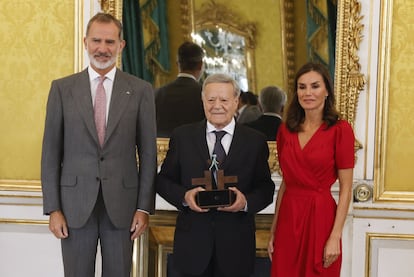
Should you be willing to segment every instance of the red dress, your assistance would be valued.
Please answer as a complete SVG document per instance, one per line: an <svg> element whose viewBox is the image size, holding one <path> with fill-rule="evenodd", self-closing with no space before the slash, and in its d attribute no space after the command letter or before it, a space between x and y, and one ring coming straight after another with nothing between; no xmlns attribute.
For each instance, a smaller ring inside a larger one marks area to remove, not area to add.
<svg viewBox="0 0 414 277"><path fill-rule="evenodd" d="M348 122L341 120L327 130L324 123L320 127L302 149L299 144L298 133L289 131L284 124L280 126L277 138L277 147L280 166L282 171L286 189L282 198L274 235L274 249L272 261L272 277L312 277L319 276L331 277L340 276L341 256L328 268L323 268L323 253L325 244L333 227L336 210L336 203L331 194L331 187L337 179L337 169L354 168L354 136L352 128Z"/></svg>

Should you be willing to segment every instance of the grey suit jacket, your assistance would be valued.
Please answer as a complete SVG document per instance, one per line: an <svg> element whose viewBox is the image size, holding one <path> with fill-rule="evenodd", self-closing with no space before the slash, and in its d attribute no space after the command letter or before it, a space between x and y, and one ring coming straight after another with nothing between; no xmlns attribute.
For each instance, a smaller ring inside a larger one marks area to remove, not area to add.
<svg viewBox="0 0 414 277"><path fill-rule="evenodd" d="M105 141L102 148L99 144L95 124L88 72L84 71L52 82L48 100L42 151L41 173L44 213L48 214L56 210L62 210L70 227L79 228L85 224L93 209L101 185L104 202L111 221L116 227L123 228L129 227L136 209L141 209L153 213L155 200L154 179L156 172L156 139L154 99L151 84L119 70L116 71L109 111ZM137 152L139 157L139 168L137 162Z"/></svg>
<svg viewBox="0 0 414 277"><path fill-rule="evenodd" d="M260 109L257 105L248 105L242 112L237 119L237 123L242 124L248 123L258 119L262 114L261 110Z"/></svg>

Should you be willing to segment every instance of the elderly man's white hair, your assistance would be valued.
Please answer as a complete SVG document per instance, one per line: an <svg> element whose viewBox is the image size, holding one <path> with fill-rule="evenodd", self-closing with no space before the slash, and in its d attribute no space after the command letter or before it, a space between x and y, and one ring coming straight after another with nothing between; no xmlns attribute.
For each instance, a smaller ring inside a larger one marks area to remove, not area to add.
<svg viewBox="0 0 414 277"><path fill-rule="evenodd" d="M202 92L204 96L205 87L209 84L212 83L229 83L233 85L233 89L235 97L238 97L240 94L240 90L239 86L235 80L230 76L226 74L218 73L217 74L213 74L208 76L205 80L203 84Z"/></svg>

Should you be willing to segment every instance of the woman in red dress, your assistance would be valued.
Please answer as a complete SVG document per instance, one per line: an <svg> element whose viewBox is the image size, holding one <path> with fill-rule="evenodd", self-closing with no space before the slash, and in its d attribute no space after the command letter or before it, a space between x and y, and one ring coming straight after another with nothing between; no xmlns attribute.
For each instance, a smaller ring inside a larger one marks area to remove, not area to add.
<svg viewBox="0 0 414 277"><path fill-rule="evenodd" d="M287 112L286 121L279 129L277 137L277 148L283 179L278 193L268 250L272 262L271 277L331 277L340 276L341 260L341 236L347 214L352 193L354 158L354 134L352 128L348 122L340 119L340 115L335 109L335 102L333 88L329 74L323 65L312 63L307 63L296 73L294 95ZM338 205L331 195L331 187L338 179L340 187Z"/></svg>

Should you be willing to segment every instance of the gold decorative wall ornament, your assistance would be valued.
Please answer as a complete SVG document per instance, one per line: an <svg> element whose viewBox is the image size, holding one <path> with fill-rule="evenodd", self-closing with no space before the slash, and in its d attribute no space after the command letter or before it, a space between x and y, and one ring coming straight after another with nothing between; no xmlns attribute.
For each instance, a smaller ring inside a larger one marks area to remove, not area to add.
<svg viewBox="0 0 414 277"><path fill-rule="evenodd" d="M100 5L103 12L108 13L112 15L118 19L122 21L122 0L99 0Z"/></svg>
<svg viewBox="0 0 414 277"><path fill-rule="evenodd" d="M362 184L359 184L353 189L354 199L355 202L365 202L372 199L372 187L369 185L365 183L360 183Z"/></svg>
<svg viewBox="0 0 414 277"><path fill-rule="evenodd" d="M361 5L358 0L350 0L346 1L339 1L338 11L337 37L336 48L335 83L336 102L337 108L343 117L354 127L356 111L360 91L364 89L365 79L363 75L360 71L361 67L359 63L358 49L362 38L361 34L364 26L361 22L363 16L360 15L361 9ZM359 148L362 146L358 141Z"/></svg>
<svg viewBox="0 0 414 277"><path fill-rule="evenodd" d="M295 37L294 14L294 5L293 0L280 1L282 6L281 10L283 11L282 22L282 29L284 33L282 36L282 47L284 56L285 56L283 64L284 80L285 87L287 92L292 93L292 89L294 88L294 79L296 71L295 66Z"/></svg>
<svg viewBox="0 0 414 277"><path fill-rule="evenodd" d="M157 165L160 167L165 158L169 147L169 139L167 138L157 138Z"/></svg>
<svg viewBox="0 0 414 277"><path fill-rule="evenodd" d="M184 41L188 40L189 42L191 39L192 26L192 22L194 22L194 14L192 13L193 9L194 11L193 2L189 0L182 0L180 1L181 19L181 27L184 39Z"/></svg>
<svg viewBox="0 0 414 277"><path fill-rule="evenodd" d="M357 107L360 91L363 90L365 83L365 76L360 72L361 68L359 61L358 50L362 38L361 34L364 26L361 22L363 16L360 15L361 9L361 3L357 0L349 0L347 1L339 1L338 12L336 47L335 76L334 78L335 82L336 106L341 115L345 119L354 127ZM356 138L355 143L355 152L364 147Z"/></svg>

